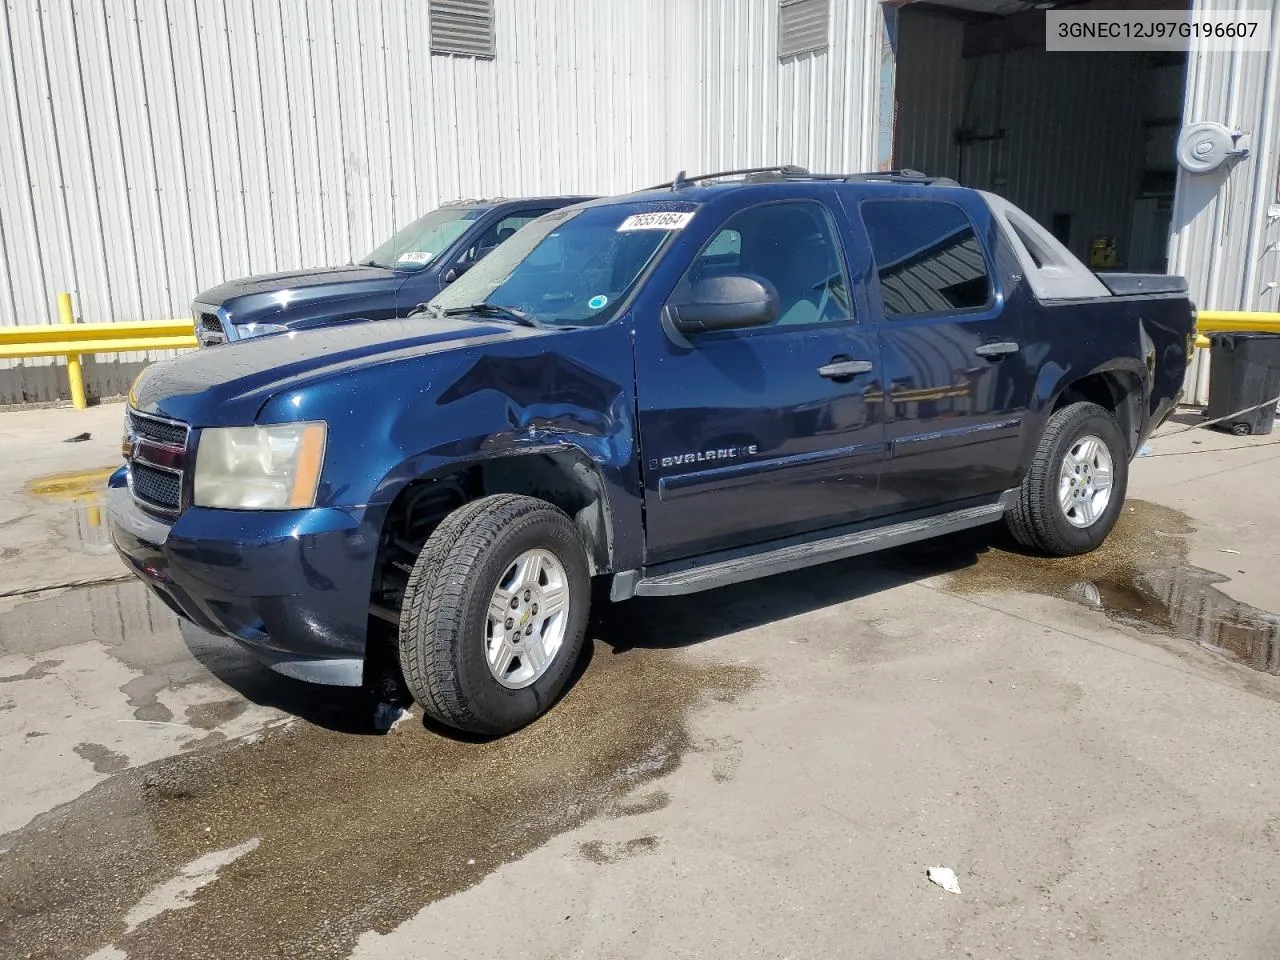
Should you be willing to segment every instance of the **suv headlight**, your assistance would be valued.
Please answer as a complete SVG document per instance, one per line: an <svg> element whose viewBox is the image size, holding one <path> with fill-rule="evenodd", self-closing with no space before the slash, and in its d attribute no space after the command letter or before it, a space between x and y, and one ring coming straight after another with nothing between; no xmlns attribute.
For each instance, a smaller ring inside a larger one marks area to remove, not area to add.
<svg viewBox="0 0 1280 960"><path fill-rule="evenodd" d="M237 326L238 339L246 339L289 331L288 325L282 324L259 322L251 322Z"/></svg>
<svg viewBox="0 0 1280 960"><path fill-rule="evenodd" d="M199 506L238 509L280 510L314 506L326 442L327 426L321 421L259 426L203 429L200 435L194 479L194 503Z"/></svg>

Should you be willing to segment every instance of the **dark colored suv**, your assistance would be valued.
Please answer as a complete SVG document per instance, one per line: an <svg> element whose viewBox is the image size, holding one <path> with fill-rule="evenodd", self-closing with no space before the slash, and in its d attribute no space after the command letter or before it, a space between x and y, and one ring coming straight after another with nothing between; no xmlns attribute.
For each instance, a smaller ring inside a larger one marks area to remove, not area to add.
<svg viewBox="0 0 1280 960"><path fill-rule="evenodd" d="M202 346L353 320L377 320L407 315L416 305L425 303L527 223L546 213L591 198L564 196L515 199L465 200L445 204L404 227L356 264L294 271L232 280L199 294L192 303L197 335Z"/></svg>
<svg viewBox="0 0 1280 960"><path fill-rule="evenodd" d="M110 478L107 499L113 541L129 566L180 615L237 641L284 675L333 684L368 684L378 662L398 660L408 691L436 721L481 734L507 733L549 709L574 674L593 600L686 594L1002 521L1027 550L1064 557L1099 546L1123 511L1129 462L1177 402L1196 333L1183 277L1092 273L1041 225L1000 197L908 172L826 175L785 168L698 177L546 214L445 289L414 319L346 325L188 354L144 369L129 395L127 465Z"/></svg>

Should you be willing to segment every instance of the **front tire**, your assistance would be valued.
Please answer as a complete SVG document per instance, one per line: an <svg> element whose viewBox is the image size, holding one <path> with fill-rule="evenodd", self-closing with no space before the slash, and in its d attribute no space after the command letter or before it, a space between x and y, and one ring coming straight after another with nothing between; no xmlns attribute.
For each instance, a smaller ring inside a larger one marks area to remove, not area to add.
<svg viewBox="0 0 1280 960"><path fill-rule="evenodd" d="M1064 556L1083 554L1098 548L1110 532L1122 511L1127 485L1128 458L1127 445L1114 416L1106 409L1094 403L1074 402L1054 412L1049 419L1030 468L1005 519L1012 536L1024 547L1051 555Z"/></svg>
<svg viewBox="0 0 1280 960"><path fill-rule="evenodd" d="M482 735L503 735L526 725L548 710L566 686L582 647L590 603L590 579L585 550L573 522L553 505L531 497L498 494L472 502L451 513L429 537L416 562L407 587L401 612L399 644L401 664L408 689L429 715L447 726Z"/></svg>

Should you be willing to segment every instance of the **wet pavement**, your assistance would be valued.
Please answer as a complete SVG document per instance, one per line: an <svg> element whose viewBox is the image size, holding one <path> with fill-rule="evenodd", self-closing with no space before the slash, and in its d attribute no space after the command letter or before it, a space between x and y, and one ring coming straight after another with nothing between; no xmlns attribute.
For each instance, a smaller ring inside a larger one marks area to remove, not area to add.
<svg viewBox="0 0 1280 960"><path fill-rule="evenodd" d="M1277 503L1238 512L1199 498L1206 479L1251 497L1276 461L1263 442L1153 465L1138 461L1128 509L1103 550L1070 561L1026 557L992 529L689 598L633 602L599 614L575 684L548 717L508 739L476 742L423 723L419 710L389 731L364 692L304 685L269 672L232 644L180 624L110 556L98 500L107 472L88 442L76 470L49 453L0 495L0 646L0 957L555 957L938 955L1274 957L1280 946L1271 867L1280 852L1280 680L1280 588L1269 590ZM923 871L940 863L958 868L964 895L938 893Z"/></svg>
<svg viewBox="0 0 1280 960"><path fill-rule="evenodd" d="M1086 556L1065 559L1029 556L1011 547L1003 537L985 532L966 535L968 547L978 554L976 562L953 573L947 582L950 589L965 593L1017 590L1070 600L1103 612L1114 621L1195 644L1262 672L1280 673L1280 616L1229 597L1219 587L1231 578L1193 565L1187 560L1195 524L1182 512L1139 500L1131 500L1112 534L1100 549ZM960 547L958 539L893 557L896 568L924 573L945 572Z"/></svg>
<svg viewBox="0 0 1280 960"><path fill-rule="evenodd" d="M112 555L113 549L105 521L105 503L106 481L115 470L115 465L44 476L30 481L23 491L34 498L67 505L62 512L63 524L59 534L69 549L89 554Z"/></svg>
<svg viewBox="0 0 1280 960"><path fill-rule="evenodd" d="M467 888L498 867L591 818L649 813L663 804L661 792L629 805L624 800L634 789L671 771L692 744L685 725L688 711L705 697L733 698L752 683L748 668L698 666L662 650L615 654L603 644L570 694L546 721L500 741L468 743L407 722L386 736L362 737L304 724L128 771L4 839L0 877L0 957L82 957L109 943L134 958L344 957L367 929L386 933L429 903ZM130 930L127 916L152 890L183 873L190 863L231 847L245 849L197 899ZM85 759L112 765L119 758L98 746ZM625 856L635 848L592 851L602 861Z"/></svg>

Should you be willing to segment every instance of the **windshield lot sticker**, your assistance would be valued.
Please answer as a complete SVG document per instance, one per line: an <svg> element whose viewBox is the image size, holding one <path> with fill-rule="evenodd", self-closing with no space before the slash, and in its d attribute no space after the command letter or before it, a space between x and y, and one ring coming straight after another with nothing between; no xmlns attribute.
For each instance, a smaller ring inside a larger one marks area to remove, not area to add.
<svg viewBox="0 0 1280 960"><path fill-rule="evenodd" d="M663 212L636 214L628 217L617 227L617 232L625 232L637 230L679 230L684 228L692 218L693 212L679 212L668 211Z"/></svg>
<svg viewBox="0 0 1280 960"><path fill-rule="evenodd" d="M398 258L398 262L411 263L428 263L434 255L432 252L411 252L402 253Z"/></svg>
<svg viewBox="0 0 1280 960"><path fill-rule="evenodd" d="M608 302L608 298L603 295L595 295L588 302L589 307L594 310L599 310L606 306Z"/></svg>

